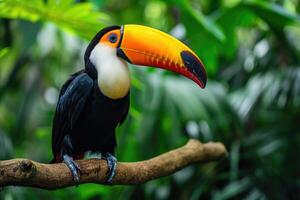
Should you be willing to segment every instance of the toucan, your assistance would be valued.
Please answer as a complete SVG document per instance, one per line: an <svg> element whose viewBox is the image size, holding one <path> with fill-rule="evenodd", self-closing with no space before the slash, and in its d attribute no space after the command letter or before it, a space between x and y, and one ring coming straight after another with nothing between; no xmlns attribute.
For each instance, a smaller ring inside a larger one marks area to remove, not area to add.
<svg viewBox="0 0 300 200"><path fill-rule="evenodd" d="M88 45L84 55L84 60L85 68L71 75L69 79L64 83L61 89L53 121L52 138L52 146L53 158L52 163L64 162L70 170L74 180L77 184L80 180L80 166L74 161L77 159L82 159L86 152L100 153L107 162L109 170L106 182L111 183L115 174L117 161L114 155L116 144L116 138L115 131L116 127L122 124L127 117L130 103L130 75L127 63L138 65L156 67L172 71L180 74L192 80L202 88L206 85L207 77L205 69L203 64L199 57L187 46L167 33L146 26L129 24L130 25L114 26L106 27L97 33Z"/></svg>

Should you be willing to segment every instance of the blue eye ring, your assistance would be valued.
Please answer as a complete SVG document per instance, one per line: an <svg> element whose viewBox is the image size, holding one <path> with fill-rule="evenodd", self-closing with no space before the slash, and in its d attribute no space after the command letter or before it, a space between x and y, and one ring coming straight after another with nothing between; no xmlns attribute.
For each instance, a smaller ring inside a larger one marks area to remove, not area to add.
<svg viewBox="0 0 300 200"><path fill-rule="evenodd" d="M118 39L118 38L117 34L113 33L112 33L108 36L108 40L112 43L116 43Z"/></svg>

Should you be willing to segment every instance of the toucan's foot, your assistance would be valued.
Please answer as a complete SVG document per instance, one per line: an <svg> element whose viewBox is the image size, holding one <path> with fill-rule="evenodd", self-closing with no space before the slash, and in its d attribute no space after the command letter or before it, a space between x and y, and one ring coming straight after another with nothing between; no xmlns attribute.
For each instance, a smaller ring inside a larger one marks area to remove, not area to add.
<svg viewBox="0 0 300 200"><path fill-rule="evenodd" d="M77 184L79 183L81 170L79 166L73 159L73 158L67 155L63 155L63 162L67 165L71 172L74 180L76 183Z"/></svg>
<svg viewBox="0 0 300 200"><path fill-rule="evenodd" d="M107 179L106 179L105 183L109 184L111 183L113 178L115 175L116 168L117 164L117 160L112 154L108 153L106 153L104 158L107 162L109 170L109 174Z"/></svg>

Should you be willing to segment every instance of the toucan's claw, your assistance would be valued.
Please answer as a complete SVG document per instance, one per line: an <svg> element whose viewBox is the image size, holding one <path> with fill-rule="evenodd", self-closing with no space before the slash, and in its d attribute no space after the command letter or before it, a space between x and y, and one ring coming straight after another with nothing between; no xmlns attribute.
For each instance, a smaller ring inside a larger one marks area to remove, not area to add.
<svg viewBox="0 0 300 200"><path fill-rule="evenodd" d="M104 158L107 162L109 170L108 178L106 179L105 183L109 184L111 183L113 178L115 175L116 168L117 164L117 160L112 154L108 153L106 153Z"/></svg>
<svg viewBox="0 0 300 200"><path fill-rule="evenodd" d="M80 176L81 170L79 166L73 159L73 158L67 155L64 155L63 157L63 161L67 166L70 170L72 174L73 178L76 183L77 184L78 184L80 180Z"/></svg>

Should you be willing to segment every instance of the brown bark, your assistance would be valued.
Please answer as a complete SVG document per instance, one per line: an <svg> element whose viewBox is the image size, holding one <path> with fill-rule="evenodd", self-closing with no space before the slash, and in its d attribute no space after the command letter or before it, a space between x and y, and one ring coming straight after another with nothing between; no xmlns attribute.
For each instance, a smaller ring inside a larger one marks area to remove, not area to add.
<svg viewBox="0 0 300 200"><path fill-rule="evenodd" d="M208 162L221 159L227 155L227 151L222 143L214 143L212 142L204 144L196 140L190 139L187 144L179 148L160 155L151 159L143 161L130 163L118 162L115 176L112 181L111 185L130 185L141 184L157 178L169 175L191 164L203 162ZM0 161L0 186L7 186L11 185L18 186L26 186L47 189L51 190L76 185L72 178L70 171L64 163L54 164L44 164L26 159L15 159L11 160ZM85 183L98 183L103 184L106 179L108 170L106 161L98 159L90 159L88 160L80 160L76 161L82 170L80 180L80 184Z"/></svg>

